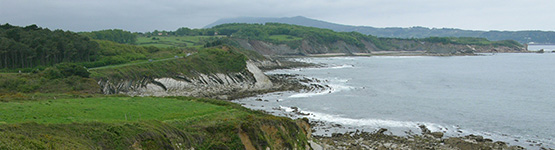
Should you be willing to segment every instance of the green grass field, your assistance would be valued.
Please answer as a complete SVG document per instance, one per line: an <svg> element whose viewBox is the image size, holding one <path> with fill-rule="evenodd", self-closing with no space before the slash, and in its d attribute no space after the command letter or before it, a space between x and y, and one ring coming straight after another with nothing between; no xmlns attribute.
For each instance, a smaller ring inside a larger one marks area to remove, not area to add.
<svg viewBox="0 0 555 150"><path fill-rule="evenodd" d="M43 123L65 123L88 122L104 122L108 123L126 121L153 120L165 121L166 120L186 119L195 116L200 116L225 111L229 111L223 107L205 103L174 99L170 98L136 97L100 97L96 98L60 99L55 100L39 101L27 101L3 103L0 107L0 122L9 124L16 123L30 122Z"/></svg>

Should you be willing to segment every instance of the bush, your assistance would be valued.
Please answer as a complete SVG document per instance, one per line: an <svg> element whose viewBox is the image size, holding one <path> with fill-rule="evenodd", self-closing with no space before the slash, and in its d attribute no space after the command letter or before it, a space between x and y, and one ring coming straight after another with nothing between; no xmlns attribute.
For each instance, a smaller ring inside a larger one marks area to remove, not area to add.
<svg viewBox="0 0 555 150"><path fill-rule="evenodd" d="M55 67L50 67L44 70L43 72L44 76L50 79L63 78L73 76L78 76L87 78L91 75L90 74L84 66L73 63L61 63L54 66Z"/></svg>
<svg viewBox="0 0 555 150"><path fill-rule="evenodd" d="M57 68L53 67L48 67L50 68L47 68L42 72L43 76L49 79L52 79L63 78L63 76L59 70Z"/></svg>

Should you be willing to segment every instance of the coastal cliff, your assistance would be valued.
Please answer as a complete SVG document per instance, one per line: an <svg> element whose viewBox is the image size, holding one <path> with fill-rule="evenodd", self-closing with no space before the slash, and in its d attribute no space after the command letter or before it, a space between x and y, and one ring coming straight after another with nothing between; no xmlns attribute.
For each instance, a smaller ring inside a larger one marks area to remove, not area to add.
<svg viewBox="0 0 555 150"><path fill-rule="evenodd" d="M259 40L235 39L239 46L246 49L258 52L258 53L269 56L307 56L323 54L359 55L364 54L368 55L373 54L380 54L396 52L417 52L417 54L428 55L455 55L462 54L485 53L511 53L528 52L525 47L510 45L502 45L486 44L482 45L478 44L459 44L435 42L426 42L414 40L398 39L385 39L388 46L384 48L378 48L376 45L369 41L361 40L361 43L365 46L359 46L340 41L329 44L320 43L308 40L302 40L299 45L277 44Z"/></svg>
<svg viewBox="0 0 555 150"><path fill-rule="evenodd" d="M292 46L285 44L277 44L269 42L258 40L236 39L234 40L243 48L250 50L252 50L264 55L273 55L271 56L280 55L306 55L315 54L338 53L352 54L357 53L371 53L369 52L378 49L370 42L366 41L362 42L365 46L361 47L355 45L349 44L343 41L339 41L332 43L327 44L315 42L310 40L305 40L299 41L298 45Z"/></svg>
<svg viewBox="0 0 555 150"><path fill-rule="evenodd" d="M182 96L205 97L224 99L228 99L239 96L237 94L261 91L267 91L276 88L270 79L251 61L246 61L246 70L241 72L229 73L198 74L196 77L178 76L180 75L156 78L145 77L140 79L123 79L115 81L107 79L97 81L104 94L123 94L133 96Z"/></svg>
<svg viewBox="0 0 555 150"><path fill-rule="evenodd" d="M523 52L527 50L523 45L513 40L491 41L485 38L467 37L438 37L416 38L388 38L366 35L356 32L335 32L331 30L276 23L268 23L264 24L226 24L213 27L212 29L223 35L227 35L227 38L220 38L217 43L224 43L255 51L267 56L305 56L326 54L357 55L363 54L367 55L372 52L379 51L421 51L427 54L452 55L491 52Z"/></svg>

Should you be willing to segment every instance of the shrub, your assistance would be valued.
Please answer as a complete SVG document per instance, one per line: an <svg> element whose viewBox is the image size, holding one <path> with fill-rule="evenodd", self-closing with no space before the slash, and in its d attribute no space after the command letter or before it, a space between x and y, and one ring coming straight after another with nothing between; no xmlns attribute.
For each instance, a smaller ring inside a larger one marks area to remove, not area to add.
<svg viewBox="0 0 555 150"><path fill-rule="evenodd" d="M78 76L87 78L91 75L90 74L84 66L73 63L61 63L54 66L55 67L50 67L44 70L43 73L46 77L50 79L63 78L73 76Z"/></svg>
<svg viewBox="0 0 555 150"><path fill-rule="evenodd" d="M43 76L49 79L52 79L63 78L63 74L61 74L61 73L57 68L53 67L48 67L50 68L47 68L42 72Z"/></svg>

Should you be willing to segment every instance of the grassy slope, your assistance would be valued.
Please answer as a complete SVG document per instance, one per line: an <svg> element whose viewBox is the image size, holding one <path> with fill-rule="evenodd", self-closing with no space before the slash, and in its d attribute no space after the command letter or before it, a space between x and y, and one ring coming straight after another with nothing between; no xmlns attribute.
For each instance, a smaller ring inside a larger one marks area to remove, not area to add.
<svg viewBox="0 0 555 150"><path fill-rule="evenodd" d="M156 78L163 77L172 77L178 75L193 76L197 73L217 73L240 72L246 70L246 61L247 57L238 51L234 50L226 50L214 48L205 49L199 50L199 52L187 57L175 59L170 59L163 61L156 61L145 63L139 63L128 65L116 66L100 68L101 69L90 70L91 74L91 77L98 79L140 79L146 77Z"/></svg>
<svg viewBox="0 0 555 150"><path fill-rule="evenodd" d="M137 39L137 45L142 46L152 46L164 48L171 47L188 47L201 48L207 40L214 38L216 37L214 36L152 36L148 37L144 36L139 36Z"/></svg>
<svg viewBox="0 0 555 150"><path fill-rule="evenodd" d="M96 97L92 98L63 99L39 101L8 102L0 104L0 149L42 149L46 148L67 149L133 149L137 148L150 149L169 149L194 147L198 149L240 149L244 148L238 133L245 133L257 149L268 147L275 149L294 148L303 148L306 143L305 133L290 119L268 115L255 111L249 110L239 105L228 102L214 100L183 97L162 98L144 97ZM262 126L271 126L279 132L263 130Z"/></svg>
<svg viewBox="0 0 555 150"><path fill-rule="evenodd" d="M24 73L20 74L6 73L0 73L0 102L5 101L28 100L39 100L47 98L76 97L85 97L94 95L100 93L99 87L96 81L90 78L82 78L77 76L73 76L65 78L49 79L40 74Z"/></svg>

